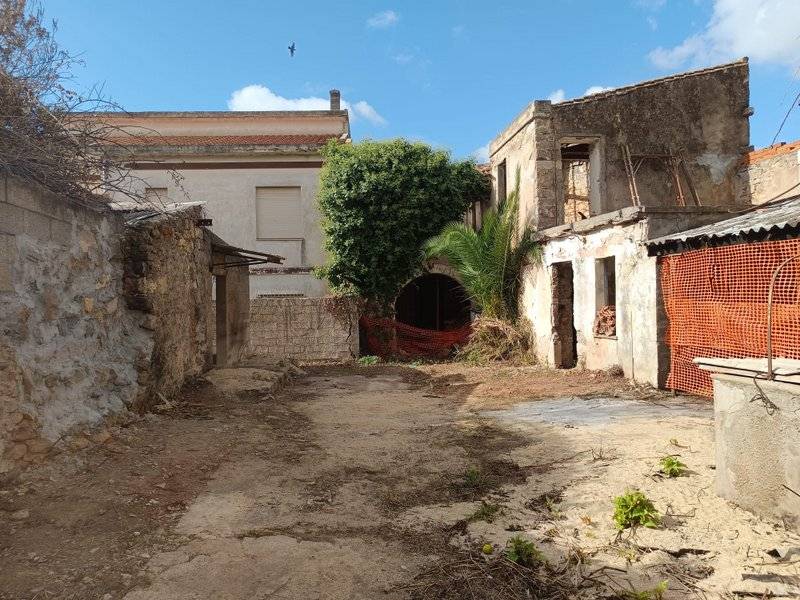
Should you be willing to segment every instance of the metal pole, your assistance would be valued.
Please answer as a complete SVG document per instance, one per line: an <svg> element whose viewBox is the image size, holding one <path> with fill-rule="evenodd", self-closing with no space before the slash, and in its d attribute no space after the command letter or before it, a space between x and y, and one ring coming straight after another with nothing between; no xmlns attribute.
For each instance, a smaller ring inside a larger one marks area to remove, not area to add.
<svg viewBox="0 0 800 600"><path fill-rule="evenodd" d="M790 261L800 258L800 253L783 260L774 271L772 275L768 293L767 322L767 378L771 380L775 378L772 365L773 360L772 345L772 320L773 322L772 308L774 288L777 278L780 272Z"/></svg>

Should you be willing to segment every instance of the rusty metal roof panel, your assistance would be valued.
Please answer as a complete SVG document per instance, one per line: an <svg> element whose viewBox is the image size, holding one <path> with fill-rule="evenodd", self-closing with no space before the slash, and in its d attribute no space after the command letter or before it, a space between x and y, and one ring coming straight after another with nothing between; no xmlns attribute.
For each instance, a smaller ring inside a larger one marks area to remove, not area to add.
<svg viewBox="0 0 800 600"><path fill-rule="evenodd" d="M646 245L650 247L667 246L677 244L682 242L710 240L764 233L773 230L780 230L797 228L800 224L800 196L794 196L779 202L755 207L734 217L711 224L656 238L647 241Z"/></svg>

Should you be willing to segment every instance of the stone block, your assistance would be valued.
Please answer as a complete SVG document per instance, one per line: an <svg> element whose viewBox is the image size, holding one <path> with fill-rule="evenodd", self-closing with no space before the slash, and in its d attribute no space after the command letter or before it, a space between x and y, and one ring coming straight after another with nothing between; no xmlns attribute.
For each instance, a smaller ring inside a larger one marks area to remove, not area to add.
<svg viewBox="0 0 800 600"><path fill-rule="evenodd" d="M44 215L30 211L26 211L24 215L24 233L29 236L41 241L50 241L50 227L51 219Z"/></svg>

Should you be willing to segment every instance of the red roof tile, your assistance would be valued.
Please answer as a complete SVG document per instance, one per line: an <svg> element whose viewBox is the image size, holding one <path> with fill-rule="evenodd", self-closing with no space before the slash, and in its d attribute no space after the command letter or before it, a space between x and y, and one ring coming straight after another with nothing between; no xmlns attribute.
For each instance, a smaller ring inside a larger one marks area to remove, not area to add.
<svg viewBox="0 0 800 600"><path fill-rule="evenodd" d="M269 134L265 135L236 135L214 136L172 136L150 135L136 135L128 137L117 137L113 141L125 146L229 146L252 145L278 145L282 146L307 145L322 145L331 139L338 139L338 135L332 134Z"/></svg>
<svg viewBox="0 0 800 600"><path fill-rule="evenodd" d="M758 150L752 151L745 156L742 162L744 164L751 164L770 158L798 150L800 150L800 140L788 143L780 143Z"/></svg>

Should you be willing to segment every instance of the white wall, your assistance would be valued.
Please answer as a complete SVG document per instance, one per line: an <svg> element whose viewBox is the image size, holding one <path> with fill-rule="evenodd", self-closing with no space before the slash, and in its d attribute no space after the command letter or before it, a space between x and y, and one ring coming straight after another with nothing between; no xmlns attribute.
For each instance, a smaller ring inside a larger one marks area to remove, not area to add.
<svg viewBox="0 0 800 600"><path fill-rule="evenodd" d="M658 386L658 323L657 266L655 258L647 256L646 248L638 242L646 238L647 226L646 220L635 223L610 227L579 236L574 235L549 241L545 244L542 265L528 267L524 275L522 294L522 311L531 323L538 358L544 364L553 367L552 264L571 261L574 274L574 324L577 335L578 367L590 369L605 369L620 365L626 377L640 382ZM595 259L615 256L616 284L616 340L593 335L594 320L598 309L596 297Z"/></svg>
<svg viewBox="0 0 800 600"><path fill-rule="evenodd" d="M319 167L300 168L192 169L177 171L183 179L178 187L168 171L146 170L137 171L135 175L143 180L141 186L167 188L170 201L204 201L207 214L214 221L211 230L229 244L254 251L278 254L285 257L284 267L315 267L325 262L316 199L319 183ZM298 241L267 241L256 239L256 187L295 186L300 187L303 219L303 232L302 253ZM319 297L327 292L326 285L309 273L253 275L251 279L251 297L261 294L300 294Z"/></svg>

